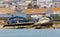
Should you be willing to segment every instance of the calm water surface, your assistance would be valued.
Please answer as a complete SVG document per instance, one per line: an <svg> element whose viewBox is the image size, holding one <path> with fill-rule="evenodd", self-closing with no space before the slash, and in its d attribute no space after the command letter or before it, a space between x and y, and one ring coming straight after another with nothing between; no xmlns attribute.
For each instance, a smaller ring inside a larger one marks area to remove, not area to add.
<svg viewBox="0 0 60 37"><path fill-rule="evenodd" d="M36 29L0 29L0 37L60 37L60 29L54 29L56 30L52 29L38 29L40 30Z"/></svg>

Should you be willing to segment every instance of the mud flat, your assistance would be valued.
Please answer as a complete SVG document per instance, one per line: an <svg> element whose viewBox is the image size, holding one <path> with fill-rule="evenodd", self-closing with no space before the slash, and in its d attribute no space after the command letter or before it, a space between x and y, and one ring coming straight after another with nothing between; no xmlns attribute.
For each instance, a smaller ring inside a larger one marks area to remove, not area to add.
<svg viewBox="0 0 60 37"><path fill-rule="evenodd" d="M53 28L58 29L60 28L60 24L55 24L54 23Z"/></svg>
<svg viewBox="0 0 60 37"><path fill-rule="evenodd" d="M2 29L4 25L0 25L0 29Z"/></svg>
<svg viewBox="0 0 60 37"><path fill-rule="evenodd" d="M56 28L54 29L60 29L60 24L53 24L53 26L52 27L42 26L41 27L39 26L29 27L31 26L9 26L3 27L5 26L0 24L0 29L32 29L30 28L37 29L47 29L52 28L50 29L54 28L52 29ZM24 27L25 27L26 28L24 28Z"/></svg>

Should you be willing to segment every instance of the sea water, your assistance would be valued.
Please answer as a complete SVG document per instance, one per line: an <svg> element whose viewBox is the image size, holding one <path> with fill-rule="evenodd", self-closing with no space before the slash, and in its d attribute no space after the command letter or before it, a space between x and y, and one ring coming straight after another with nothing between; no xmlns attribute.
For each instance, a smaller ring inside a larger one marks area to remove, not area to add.
<svg viewBox="0 0 60 37"><path fill-rule="evenodd" d="M0 29L0 37L60 37L60 29Z"/></svg>

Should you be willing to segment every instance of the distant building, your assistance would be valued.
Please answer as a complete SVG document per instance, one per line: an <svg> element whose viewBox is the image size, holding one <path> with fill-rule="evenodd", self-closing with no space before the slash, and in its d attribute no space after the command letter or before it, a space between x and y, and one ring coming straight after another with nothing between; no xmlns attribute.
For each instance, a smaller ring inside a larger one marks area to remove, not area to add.
<svg viewBox="0 0 60 37"><path fill-rule="evenodd" d="M39 8L60 8L60 0L4 0L6 1L1 0L0 3L0 7L7 8L9 8L14 7L12 9L18 8L19 9L27 9L28 8L28 4L31 3L34 8L34 4L36 8L36 4Z"/></svg>
<svg viewBox="0 0 60 37"><path fill-rule="evenodd" d="M60 8L60 0L53 0L53 4L54 3L56 8Z"/></svg>
<svg viewBox="0 0 60 37"><path fill-rule="evenodd" d="M9 8L0 8L0 14L12 14L16 13L16 11Z"/></svg>
<svg viewBox="0 0 60 37"><path fill-rule="evenodd" d="M44 15L47 11L48 13L46 14L51 14L49 13L54 14L60 14L60 8L41 8L39 9L24 9L23 11L27 14L31 14L40 15Z"/></svg>
<svg viewBox="0 0 60 37"><path fill-rule="evenodd" d="M53 5L53 1L51 0L37 0L37 4L41 7L39 8L51 8Z"/></svg>

